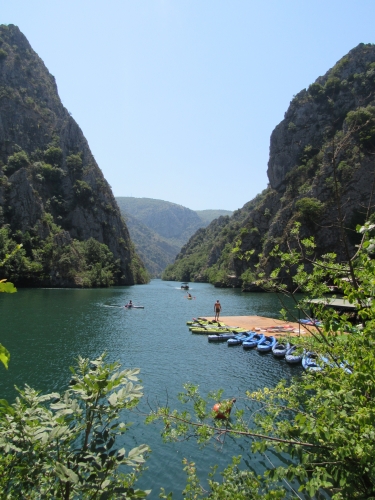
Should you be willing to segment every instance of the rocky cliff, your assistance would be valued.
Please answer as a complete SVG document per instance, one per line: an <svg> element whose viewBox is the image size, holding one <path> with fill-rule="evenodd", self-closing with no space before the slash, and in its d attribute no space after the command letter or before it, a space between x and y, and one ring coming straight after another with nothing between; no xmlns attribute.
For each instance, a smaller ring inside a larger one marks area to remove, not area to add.
<svg viewBox="0 0 375 500"><path fill-rule="evenodd" d="M375 139L375 46L371 44L361 44L352 50L325 74L293 98L282 122L276 127L271 136L269 161L268 166L269 187L233 215L224 225L212 224L192 237L189 243L183 248L174 265L167 269L165 277L169 279L179 279L183 270L184 278L210 281L219 285L248 284L254 280L260 268L269 275L277 264L269 255L276 243L285 249L288 237L295 222L300 222L302 236L315 236L318 253L336 252L341 260L348 259L340 229L340 220L345 228L348 244L349 255L354 253L356 241L355 226L368 218L374 217Z"/></svg>
<svg viewBox="0 0 375 500"><path fill-rule="evenodd" d="M0 30L0 187L1 225L7 230L6 237L23 243L24 256L31 265L39 264L43 267L34 283L68 286L80 285L80 279L71 275L64 276L62 265L58 265L51 251L49 265L41 254L44 250L40 241L53 235L53 241L59 248L72 246L72 241L87 241L92 238L107 247L113 255L113 262L116 267L114 278L115 284L132 284L145 281L143 267L135 252L126 227L110 188L96 162L81 130L60 101L55 80L18 28L12 25L1 25ZM93 265L85 261L88 269Z"/></svg>

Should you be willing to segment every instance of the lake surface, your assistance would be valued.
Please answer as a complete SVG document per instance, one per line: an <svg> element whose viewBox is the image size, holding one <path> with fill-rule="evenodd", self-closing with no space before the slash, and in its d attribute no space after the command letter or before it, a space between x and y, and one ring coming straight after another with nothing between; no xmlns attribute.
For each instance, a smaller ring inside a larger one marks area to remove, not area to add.
<svg viewBox="0 0 375 500"><path fill-rule="evenodd" d="M152 280L148 285L87 290L65 289L20 289L15 295L0 294L1 342L12 353L8 371L1 368L0 397L12 401L16 395L15 386L23 387L25 383L44 392L64 391L70 378L69 368L78 355L92 359L106 351L110 362L117 360L126 368L140 367L145 396L141 406L146 409L146 401L165 403L167 398L171 408L179 406L177 395L186 381L198 384L203 395L223 387L225 397L237 397L237 405L241 407L245 391L274 385L280 380L300 373L300 368L291 366L268 355L260 355L255 351L245 351L240 347L228 348L227 343L209 344L206 336L190 334L185 322L197 316L214 316L213 304L218 298L222 305L222 315L259 315L277 318L281 305L275 294L242 293L235 289L217 289L207 284L192 284L190 291L195 300L186 300L186 292L179 288L179 283ZM147 463L148 468L138 486L153 490L150 498L157 499L161 487L174 492L174 498L180 498L186 482L181 462L184 457L196 462L201 478L207 477L210 465L219 464L219 471L230 461L232 456L242 454L247 465L258 473L268 459L277 464L281 457L252 456L249 442L227 439L224 446L211 444L202 451L193 442L162 445L159 426L155 425L144 425L140 416L132 414L133 427L125 436L125 447L129 449L142 443L150 444L152 453ZM146 308L127 310L122 306L130 300Z"/></svg>

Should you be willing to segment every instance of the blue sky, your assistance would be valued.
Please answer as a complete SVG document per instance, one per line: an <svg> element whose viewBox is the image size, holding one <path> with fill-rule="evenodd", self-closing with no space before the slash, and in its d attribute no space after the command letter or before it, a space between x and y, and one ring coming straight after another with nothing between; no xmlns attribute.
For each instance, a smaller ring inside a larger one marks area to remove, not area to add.
<svg viewBox="0 0 375 500"><path fill-rule="evenodd" d="M146 197L166 200L195 209L238 209L266 187L270 134L283 117L293 96L323 74L351 49L360 43L375 43L375 0L340 1L268 0L18 0L3 0L0 13L0 23L18 25L56 80L61 100L81 127L98 163L116 196Z"/></svg>

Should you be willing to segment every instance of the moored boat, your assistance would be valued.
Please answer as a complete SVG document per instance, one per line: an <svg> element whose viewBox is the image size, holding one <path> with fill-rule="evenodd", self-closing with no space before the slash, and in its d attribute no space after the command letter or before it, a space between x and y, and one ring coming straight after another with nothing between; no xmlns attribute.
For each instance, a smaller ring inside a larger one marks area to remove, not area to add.
<svg viewBox="0 0 375 500"><path fill-rule="evenodd" d="M216 333L218 334L214 334L208 335L208 342L223 342L229 340L229 339L233 339L236 335L235 333Z"/></svg>
<svg viewBox="0 0 375 500"><path fill-rule="evenodd" d="M277 342L272 348L272 352L274 356L281 359L282 358L284 358L286 353L289 349L290 348L290 344L288 343L281 343Z"/></svg>
<svg viewBox="0 0 375 500"><path fill-rule="evenodd" d="M256 347L261 340L265 337L264 334L262 334L256 333L251 339L245 340L242 344L242 345L244 349L251 349Z"/></svg>
<svg viewBox="0 0 375 500"><path fill-rule="evenodd" d="M323 367L318 364L318 356L315 352L309 351L305 351L302 358L302 364L303 368L307 371L321 371Z"/></svg>
<svg viewBox="0 0 375 500"><path fill-rule="evenodd" d="M298 354L295 352L297 348L297 346L293 345L294 346L290 346L290 347L285 354L285 359L287 363L292 364L297 364L301 363L302 359L302 354Z"/></svg>
<svg viewBox="0 0 375 500"><path fill-rule="evenodd" d="M237 328L215 327L192 327L194 328L190 328L191 333L196 334L201 334L222 333L233 333L233 335L238 335L238 334L246 332L246 330L245 329Z"/></svg>
<svg viewBox="0 0 375 500"><path fill-rule="evenodd" d="M264 338L260 341L259 341L257 345L257 349L258 351L263 353L270 352L277 342L276 338L273 336L264 336Z"/></svg>
<svg viewBox="0 0 375 500"><path fill-rule="evenodd" d="M240 345L246 340L250 340L256 332L248 331L237 335L232 339L229 339L227 342L228 346L231 346Z"/></svg>

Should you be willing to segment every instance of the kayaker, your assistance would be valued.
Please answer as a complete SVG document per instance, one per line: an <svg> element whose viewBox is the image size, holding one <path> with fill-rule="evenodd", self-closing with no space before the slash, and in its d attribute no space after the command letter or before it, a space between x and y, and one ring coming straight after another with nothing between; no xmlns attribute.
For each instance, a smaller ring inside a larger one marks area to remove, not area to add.
<svg viewBox="0 0 375 500"><path fill-rule="evenodd" d="M132 300L129 300L129 303L125 305L125 307L130 308L133 306Z"/></svg>
<svg viewBox="0 0 375 500"><path fill-rule="evenodd" d="M214 305L215 319L213 320L219 322L219 316L222 308L220 303L218 299Z"/></svg>
<svg viewBox="0 0 375 500"><path fill-rule="evenodd" d="M189 292L188 294L188 298L192 298L192 296Z"/></svg>

